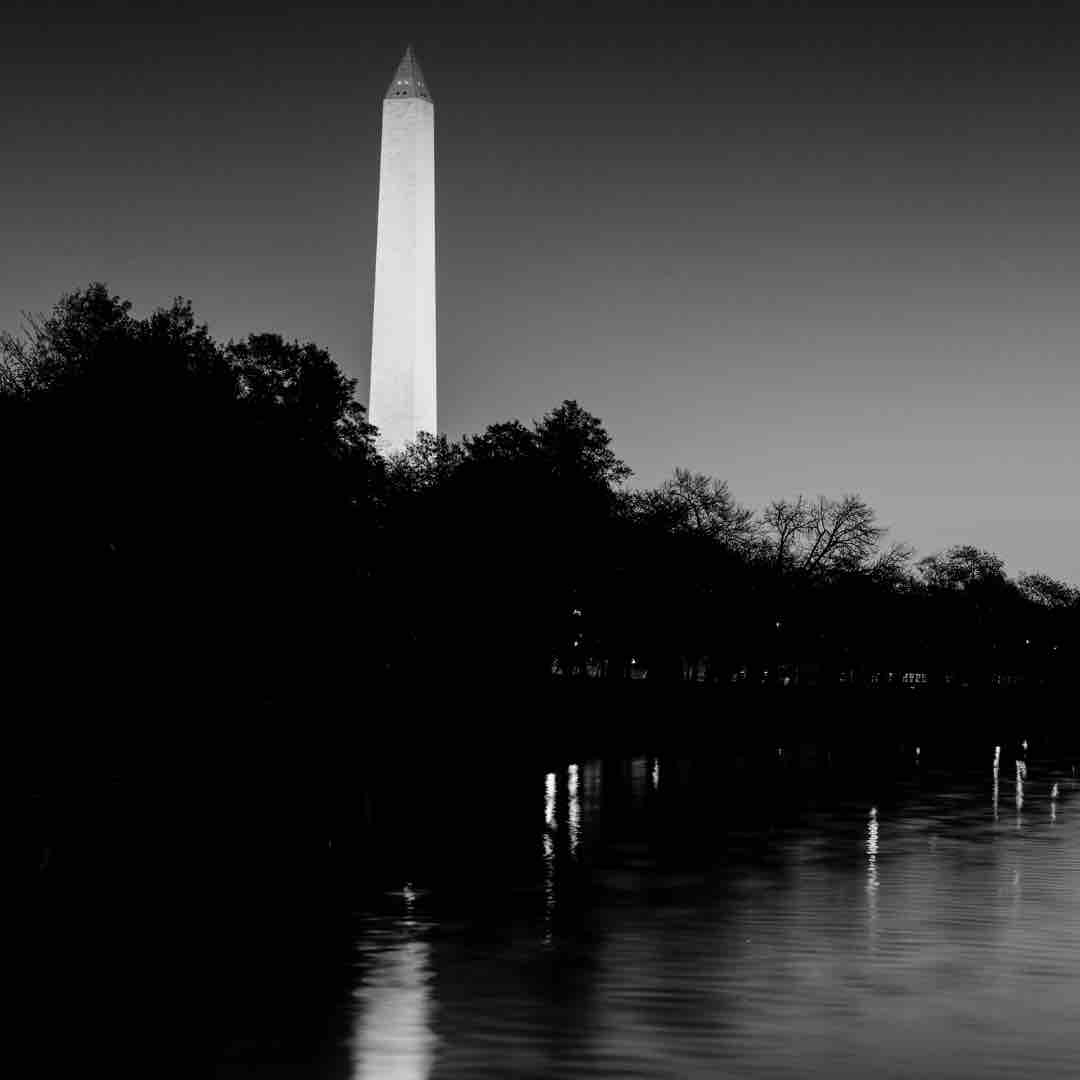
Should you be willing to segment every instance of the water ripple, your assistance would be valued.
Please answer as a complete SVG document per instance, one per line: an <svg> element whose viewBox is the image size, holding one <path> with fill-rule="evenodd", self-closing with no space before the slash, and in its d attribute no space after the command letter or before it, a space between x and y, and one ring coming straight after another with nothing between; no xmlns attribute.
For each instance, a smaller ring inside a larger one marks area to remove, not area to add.
<svg viewBox="0 0 1080 1080"><path fill-rule="evenodd" d="M783 810L752 802L752 792L718 792L678 762L641 757L622 762L577 761L535 778L535 812L519 838L535 852L535 890L521 892L493 917L481 941L452 929L440 914L438 893L401 903L399 912L358 928L353 1077L809 1077L1080 1077L1080 816L1072 812L1078 792L1068 764L1026 761L1009 771L988 752L985 767L930 782L926 770L871 799L845 795ZM707 843L702 840L702 806L711 814Z"/></svg>

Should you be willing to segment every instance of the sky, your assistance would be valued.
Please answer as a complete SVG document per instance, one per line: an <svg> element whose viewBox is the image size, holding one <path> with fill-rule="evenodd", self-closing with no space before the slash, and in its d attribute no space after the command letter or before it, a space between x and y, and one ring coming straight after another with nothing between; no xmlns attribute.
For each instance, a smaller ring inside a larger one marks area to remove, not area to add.
<svg viewBox="0 0 1080 1080"><path fill-rule="evenodd" d="M758 510L781 496L861 494L897 539L925 554L965 542L1000 554L1011 574L1040 570L1080 585L1080 27L1065 4L1016 4L1002 8L754 2L685 5L650 3L377 4L7 0L0 15L0 327L18 330L22 312L46 312L61 294L101 279L144 314L183 295L220 340L268 330L325 346L367 396L382 98L406 44L412 42L436 104L439 427L453 438L514 417L529 422L572 397L602 420L637 487L659 484L677 465L725 479L738 500Z"/></svg>

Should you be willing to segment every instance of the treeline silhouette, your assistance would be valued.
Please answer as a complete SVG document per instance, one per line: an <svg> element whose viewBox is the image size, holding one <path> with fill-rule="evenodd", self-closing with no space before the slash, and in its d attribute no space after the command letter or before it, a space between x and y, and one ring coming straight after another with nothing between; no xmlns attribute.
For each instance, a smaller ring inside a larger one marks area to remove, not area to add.
<svg viewBox="0 0 1080 1080"><path fill-rule="evenodd" d="M404 713L414 697L438 685L583 678L703 681L724 685L1064 685L1080 664L1080 590L1036 572L1010 580L999 557L971 546L956 547L917 561L909 546L887 546L873 510L859 497L779 500L757 513L739 505L723 481L679 469L658 488L635 491L599 419L567 400L534 423L500 422L460 441L424 434L401 453L381 456L354 387L322 348L263 333L225 344L214 341L183 299L140 319L102 284L92 284L0 340L0 449L4 455L4 661L9 686L25 688L31 702L112 702L118 708L209 700L247 703L390 700Z"/></svg>

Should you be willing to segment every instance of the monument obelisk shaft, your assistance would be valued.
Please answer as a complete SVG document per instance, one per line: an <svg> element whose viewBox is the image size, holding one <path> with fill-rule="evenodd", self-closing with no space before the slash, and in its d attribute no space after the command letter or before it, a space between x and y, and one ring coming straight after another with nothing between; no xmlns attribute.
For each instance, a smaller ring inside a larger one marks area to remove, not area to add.
<svg viewBox="0 0 1080 1080"><path fill-rule="evenodd" d="M419 66L409 46L400 63L383 102L369 408L369 419L379 430L380 450L399 450L421 431L437 433L434 154L434 106Z"/></svg>

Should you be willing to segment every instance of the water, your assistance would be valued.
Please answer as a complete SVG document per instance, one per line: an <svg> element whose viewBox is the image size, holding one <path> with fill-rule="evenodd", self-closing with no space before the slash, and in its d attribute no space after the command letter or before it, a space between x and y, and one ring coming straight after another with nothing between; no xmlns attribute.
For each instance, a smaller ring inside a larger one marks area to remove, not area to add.
<svg viewBox="0 0 1080 1080"><path fill-rule="evenodd" d="M454 768L421 797L406 787L356 829L338 826L326 842L336 888L349 893L348 911L319 942L326 963L299 979L293 967L269 1007L254 1008L225 1041L219 1076L275 1067L274 1075L368 1078L509 1077L1053 1077L1080 1076L1080 792L1075 758L977 745L946 761L910 747L870 770L836 769L796 747L778 747L771 763L663 755L551 761L544 767Z"/></svg>

